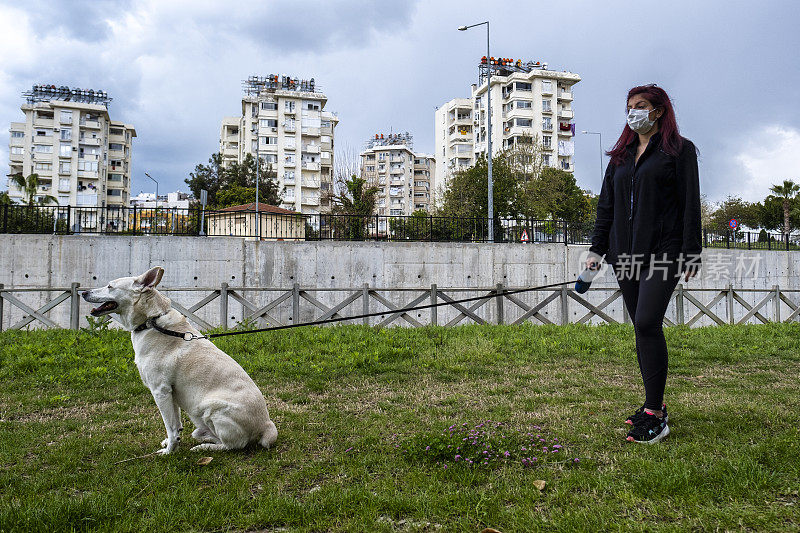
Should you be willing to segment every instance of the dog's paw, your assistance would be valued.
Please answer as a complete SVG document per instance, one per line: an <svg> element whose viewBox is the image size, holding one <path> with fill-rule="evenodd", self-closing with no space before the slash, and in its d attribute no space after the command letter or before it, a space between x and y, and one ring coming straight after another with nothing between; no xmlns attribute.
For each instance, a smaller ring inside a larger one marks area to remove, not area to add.
<svg viewBox="0 0 800 533"><path fill-rule="evenodd" d="M166 439L162 440L160 444L162 448L166 448L169 442L169 438L164 438Z"/></svg>
<svg viewBox="0 0 800 533"><path fill-rule="evenodd" d="M166 455L170 454L172 450L166 447L165 447L153 453L160 455Z"/></svg>

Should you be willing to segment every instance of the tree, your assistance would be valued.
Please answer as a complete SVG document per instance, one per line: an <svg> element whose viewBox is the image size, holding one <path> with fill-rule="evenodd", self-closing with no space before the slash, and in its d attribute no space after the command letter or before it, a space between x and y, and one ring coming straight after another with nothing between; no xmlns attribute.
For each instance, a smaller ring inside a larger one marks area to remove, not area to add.
<svg viewBox="0 0 800 533"><path fill-rule="evenodd" d="M522 193L519 200L519 210L521 215L530 218L554 220L565 220L573 222L590 222L592 218L592 203L587 192L579 188L573 174L564 170L551 167L546 167L541 170L540 175L522 184Z"/></svg>
<svg viewBox="0 0 800 533"><path fill-rule="evenodd" d="M223 168L222 157L218 152L209 157L208 165L198 164L195 169L185 181L196 198L200 198L200 192L203 188L208 191L208 203L210 207L219 208L255 202L256 164L256 158L249 153L245 155L242 163L234 162ZM272 168L271 164L266 163L261 158L259 172L259 201L276 206L281 203L280 193L276 174Z"/></svg>
<svg viewBox="0 0 800 533"><path fill-rule="evenodd" d="M488 218L488 161L485 155L481 154L473 166L454 173L443 193L442 204L437 212L443 216L467 218L471 217ZM503 154L499 154L492 159L493 167L493 209L495 218L516 216L514 205L516 199L517 181L508 162L507 157Z"/></svg>
<svg viewBox="0 0 800 533"><path fill-rule="evenodd" d="M755 205L756 214L758 227L764 228L768 230L780 230L785 225L785 217L784 202L782 198L774 195L768 195L763 201ZM800 226L800 197L796 197L789 202L790 212L790 226L795 228Z"/></svg>
<svg viewBox="0 0 800 533"><path fill-rule="evenodd" d="M336 216L328 218L332 230L343 238L356 239L364 239L368 233L368 226L375 209L379 188L375 185L368 184L366 180L354 174L348 179L344 180L340 177L334 185L334 190L330 193L331 213Z"/></svg>
<svg viewBox="0 0 800 533"><path fill-rule="evenodd" d="M9 205L13 203L7 191L4 191L0 192L0 205Z"/></svg>
<svg viewBox="0 0 800 533"><path fill-rule="evenodd" d="M791 230L790 220L791 212L791 203L797 196L800 191L800 185L797 184L790 180L784 180L783 184L779 185L773 185L769 190L774 193L776 197L780 198L782 202L783 212L784 217L783 230L784 234L788 235Z"/></svg>
<svg viewBox="0 0 800 533"><path fill-rule="evenodd" d="M21 173L17 173L10 176L12 183L23 192L23 196L29 207L35 204L44 205L51 203L58 203L57 199L50 195L37 195L39 186L39 176L35 173L31 174L25 178Z"/></svg>
<svg viewBox="0 0 800 533"><path fill-rule="evenodd" d="M715 210L711 213L710 218L709 228L718 231L727 231L729 228L729 223L731 219L736 219L740 224L752 227L759 227L759 210L758 205L744 201L739 197L729 195L726 200L719 204Z"/></svg>
<svg viewBox="0 0 800 533"><path fill-rule="evenodd" d="M218 192L225 184L225 170L222 164L222 157L220 153L213 153L209 159L207 165L199 164L195 166L195 171L190 173L190 178L184 179L196 199L200 199L201 190L206 190L208 195L208 205L215 206L217 202L216 197Z"/></svg>

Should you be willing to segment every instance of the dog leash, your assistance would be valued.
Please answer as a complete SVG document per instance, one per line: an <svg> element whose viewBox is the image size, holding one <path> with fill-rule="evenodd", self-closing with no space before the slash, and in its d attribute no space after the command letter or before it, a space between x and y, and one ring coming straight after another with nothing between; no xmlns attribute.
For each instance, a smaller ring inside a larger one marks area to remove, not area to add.
<svg viewBox="0 0 800 533"><path fill-rule="evenodd" d="M285 325L249 330L234 331L201 335L196 335L191 332L179 332L167 329L157 325L154 320L162 316L149 318L145 323L137 327L134 331L141 331L151 327L163 334L183 339L185 341L190 341L202 339L210 339L219 337L266 332L307 326L318 325L385 315L390 314L403 314L407 312L476 301L485 299L492 296L478 296L454 300L448 300L437 303L376 312L352 316L341 317L303 323ZM504 296L562 286L575 283L574 280L527 288L510 290L502 289L495 296Z"/></svg>

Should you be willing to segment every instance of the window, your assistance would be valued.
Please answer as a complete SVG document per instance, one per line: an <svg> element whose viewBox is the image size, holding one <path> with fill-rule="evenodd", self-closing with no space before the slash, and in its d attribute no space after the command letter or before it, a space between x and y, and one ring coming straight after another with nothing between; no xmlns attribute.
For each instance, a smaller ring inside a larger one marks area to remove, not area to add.
<svg viewBox="0 0 800 533"><path fill-rule="evenodd" d="M324 128L330 128L331 126L331 121L329 120L325 120L321 121L321 127Z"/></svg>
<svg viewBox="0 0 800 533"><path fill-rule="evenodd" d="M12 146L10 149L10 153L13 155L23 155L24 153L24 148L19 146Z"/></svg>
<svg viewBox="0 0 800 533"><path fill-rule="evenodd" d="M365 171L370 172L374 172L375 168L375 166L373 165L368 165L365 167Z"/></svg>
<svg viewBox="0 0 800 533"><path fill-rule="evenodd" d="M531 91L532 87L531 83L525 82L516 82L515 85L515 89L519 91Z"/></svg>
<svg viewBox="0 0 800 533"><path fill-rule="evenodd" d="M516 120L516 124L517 126L526 127L531 127L532 125L532 119L527 119L517 118Z"/></svg>
<svg viewBox="0 0 800 533"><path fill-rule="evenodd" d="M516 107L519 108L531 108L532 106L532 102L523 100L519 100L515 102Z"/></svg>
<svg viewBox="0 0 800 533"><path fill-rule="evenodd" d="M277 127L278 123L277 124L277 119L260 119L259 124L260 127L265 128L272 128Z"/></svg>
<svg viewBox="0 0 800 533"><path fill-rule="evenodd" d="M65 124L71 124L73 119L72 118L72 111L68 111L62 110L60 113L60 123Z"/></svg>
<svg viewBox="0 0 800 533"><path fill-rule="evenodd" d="M109 150L115 150L122 151L123 149L123 145L118 143L109 143Z"/></svg>
<svg viewBox="0 0 800 533"><path fill-rule="evenodd" d="M542 137L543 141L543 147L546 148L551 148L552 144L552 136L550 136L546 135Z"/></svg>
<svg viewBox="0 0 800 533"><path fill-rule="evenodd" d="M548 99L543 99L542 101L542 105L543 111L548 112L552 111L551 105L551 101Z"/></svg>
<svg viewBox="0 0 800 533"><path fill-rule="evenodd" d="M59 191L69 191L71 187L71 180L68 178L60 178L58 187Z"/></svg>
<svg viewBox="0 0 800 533"><path fill-rule="evenodd" d="M568 160L563 159L559 162L561 163L561 168L564 170L569 170L570 167L569 162Z"/></svg>
<svg viewBox="0 0 800 533"><path fill-rule="evenodd" d="M52 153L53 151L53 146L51 145L34 145L34 151L38 153Z"/></svg>
<svg viewBox="0 0 800 533"><path fill-rule="evenodd" d="M277 103L273 102L261 102L261 109L264 110L277 110Z"/></svg>
<svg viewBox="0 0 800 533"><path fill-rule="evenodd" d="M60 146L60 150L59 155L62 157L71 157L72 153L72 148L71 144L65 143L61 143Z"/></svg>
<svg viewBox="0 0 800 533"><path fill-rule="evenodd" d="M331 141L331 137L326 135L322 135L320 139L321 143L330 143Z"/></svg>
<svg viewBox="0 0 800 533"><path fill-rule="evenodd" d="M545 93L552 93L552 81L547 80L543 80L542 83L542 92Z"/></svg>
<svg viewBox="0 0 800 533"><path fill-rule="evenodd" d="M284 110L287 112L294 112L295 110L295 102L293 101L285 101L284 104Z"/></svg>
<svg viewBox="0 0 800 533"><path fill-rule="evenodd" d="M108 176L108 180L111 181L122 181L122 174L116 173L110 173Z"/></svg>
<svg viewBox="0 0 800 533"><path fill-rule="evenodd" d="M69 161L60 161L59 164L59 172L62 173L67 173L71 172L71 162Z"/></svg>
<svg viewBox="0 0 800 533"><path fill-rule="evenodd" d="M261 159L267 164L276 164L277 162L277 154L266 154L261 156Z"/></svg>
<svg viewBox="0 0 800 533"><path fill-rule="evenodd" d="M11 138L24 138L24 132L20 131L11 131Z"/></svg>
<svg viewBox="0 0 800 533"><path fill-rule="evenodd" d="M72 130L68 128L65 128L60 130L60 139L63 140L71 140L71 136Z"/></svg>
<svg viewBox="0 0 800 533"><path fill-rule="evenodd" d="M285 163L293 165L296 164L295 154L286 154L285 157Z"/></svg>
<svg viewBox="0 0 800 533"><path fill-rule="evenodd" d="M112 135L123 135L123 129L113 128L108 132Z"/></svg>
<svg viewBox="0 0 800 533"><path fill-rule="evenodd" d="M542 157L543 164L547 166L550 166L550 155L548 154L544 154Z"/></svg>
<svg viewBox="0 0 800 533"><path fill-rule="evenodd" d="M295 179L295 171L293 170L288 170L284 172L284 176L283 176L285 181L293 182Z"/></svg>
<svg viewBox="0 0 800 533"><path fill-rule="evenodd" d="M78 160L78 170L80 171L97 172L98 168L98 162L96 161Z"/></svg>
<svg viewBox="0 0 800 533"><path fill-rule="evenodd" d="M52 169L52 163L48 162L39 162L35 163L35 170L42 171L51 171Z"/></svg>
<svg viewBox="0 0 800 533"><path fill-rule="evenodd" d="M319 103L311 102L305 102L304 109L307 110L312 110L319 111L320 107Z"/></svg>
<svg viewBox="0 0 800 533"><path fill-rule="evenodd" d="M542 124L543 130L548 130L546 131L552 130L553 126L552 125L552 119L549 117L545 117L543 118L543 122Z"/></svg>
<svg viewBox="0 0 800 533"><path fill-rule="evenodd" d="M260 139L262 145L277 145L277 140L278 140L277 136L273 137L274 136L261 136Z"/></svg>
<svg viewBox="0 0 800 533"><path fill-rule="evenodd" d="M119 189L109 189L108 192L108 196L121 196L121 192L123 192Z"/></svg>

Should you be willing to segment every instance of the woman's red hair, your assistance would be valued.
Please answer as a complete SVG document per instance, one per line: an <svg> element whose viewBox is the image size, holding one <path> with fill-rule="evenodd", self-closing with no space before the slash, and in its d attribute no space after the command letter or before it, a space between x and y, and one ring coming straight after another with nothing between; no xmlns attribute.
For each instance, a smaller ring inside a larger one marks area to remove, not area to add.
<svg viewBox="0 0 800 533"><path fill-rule="evenodd" d="M660 148L669 155L677 156L683 144L683 139L679 133L674 111L670 98L664 90L654 84L633 87L627 95L626 104L635 95L640 94L652 104L654 108L663 108L663 113L657 121L658 129L661 134ZM631 129L626 122L621 135L614 146L605 154L610 156L612 164L618 165L625 161L627 154L627 148L633 143L638 141L638 134Z"/></svg>

